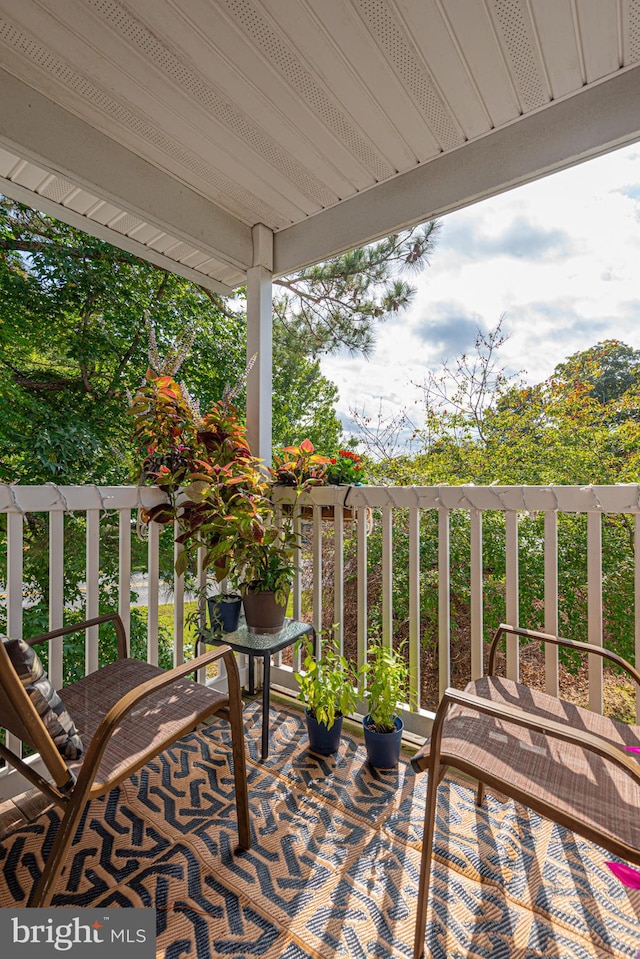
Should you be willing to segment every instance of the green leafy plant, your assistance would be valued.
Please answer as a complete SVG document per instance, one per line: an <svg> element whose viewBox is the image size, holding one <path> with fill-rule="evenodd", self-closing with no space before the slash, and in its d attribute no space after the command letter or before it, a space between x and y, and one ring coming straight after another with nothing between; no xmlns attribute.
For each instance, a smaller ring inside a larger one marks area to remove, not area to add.
<svg viewBox="0 0 640 959"><path fill-rule="evenodd" d="M297 538L290 524L285 521L284 527L280 528L273 525L265 529L261 540L248 540L236 548L236 555L242 567L244 577L239 589L243 595L249 590L256 592L273 592L277 603L285 607L296 570L295 553Z"/></svg>
<svg viewBox="0 0 640 959"><path fill-rule="evenodd" d="M334 635L322 645L322 656L318 661L313 654L313 641L307 637L303 642L305 653L302 672L294 673L300 688L299 699L304 702L310 715L318 722L330 729L338 716L348 714L355 709L357 698L356 681L352 665L340 652ZM318 634L319 641L323 634ZM302 644L300 640L297 649Z"/></svg>
<svg viewBox="0 0 640 959"><path fill-rule="evenodd" d="M365 484L367 482L364 463L361 456L350 450L338 450L337 456L330 458L326 471L326 482L330 484L343 485Z"/></svg>
<svg viewBox="0 0 640 959"><path fill-rule="evenodd" d="M360 674L365 686L364 694L371 719L371 725L378 733L393 732L398 705L407 700L409 692L409 668L403 656L404 643L396 649L384 644L381 638L375 638L369 647L369 659L361 666Z"/></svg>

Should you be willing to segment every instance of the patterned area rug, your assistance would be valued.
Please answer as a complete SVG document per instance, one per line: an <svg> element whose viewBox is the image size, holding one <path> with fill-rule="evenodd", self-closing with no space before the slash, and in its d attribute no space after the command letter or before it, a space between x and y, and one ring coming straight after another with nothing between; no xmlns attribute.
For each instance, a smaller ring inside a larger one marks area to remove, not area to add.
<svg viewBox="0 0 640 959"><path fill-rule="evenodd" d="M361 959L411 956L426 781L403 762L397 771L376 772L367 766L362 740L356 735L345 736L337 756L324 760L309 754L303 716L286 708L272 709L270 758L260 763L261 708L255 703L246 708L253 849L238 855L228 730L222 722L188 737L110 795L91 803L72 848L73 859L55 901L60 906L156 906L158 913L158 956L241 959ZM490 959L635 957L640 947L640 895L621 886L604 865L606 853L517 805L487 796L482 811L475 808L473 791L452 776L441 785L432 894L426 936L428 957ZM0 906L22 905L57 829L57 813L51 811L11 834L0 846Z"/></svg>

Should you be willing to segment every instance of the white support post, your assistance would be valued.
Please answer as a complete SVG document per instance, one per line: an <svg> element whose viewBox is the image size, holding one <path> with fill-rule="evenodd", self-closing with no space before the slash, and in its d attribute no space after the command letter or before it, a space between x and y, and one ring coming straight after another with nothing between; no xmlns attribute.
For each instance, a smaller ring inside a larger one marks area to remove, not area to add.
<svg viewBox="0 0 640 959"><path fill-rule="evenodd" d="M247 379L247 434L252 453L262 459L266 465L271 465L272 439L272 295L273 239L272 231L262 224L258 224L252 229L254 266L247 272L247 360L257 357Z"/></svg>

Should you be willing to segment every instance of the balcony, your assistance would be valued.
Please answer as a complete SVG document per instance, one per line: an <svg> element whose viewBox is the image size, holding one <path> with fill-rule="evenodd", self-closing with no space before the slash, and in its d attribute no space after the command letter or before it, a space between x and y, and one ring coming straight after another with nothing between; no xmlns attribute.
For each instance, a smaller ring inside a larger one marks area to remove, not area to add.
<svg viewBox="0 0 640 959"><path fill-rule="evenodd" d="M260 705L248 701L246 712L254 849L235 857L236 832L228 788L228 738L223 726L200 730L105 800L96 800L85 818L59 905L154 905L160 912L158 954L175 955L178 948L200 955L330 956L410 955L426 777L415 777L403 761L397 771L374 772L367 766L357 726L351 726L337 756L321 762L307 753L303 719L287 697L295 695L295 662L279 656L271 673L281 695L272 706L270 756L260 762ZM563 622L563 524L579 523L584 564L584 639L602 644L612 569L624 566L637 598L640 572L628 562L638 555L640 486L610 487L559 487L317 488L295 507L301 535L300 570L291 599L294 618L311 618L317 629L336 623L341 645L362 663L370 636L379 630L386 640L405 638L411 673L411 702L405 705L406 753L427 734L441 691L483 673L484 634L501 618L558 632ZM516 955L574 956L637 955L640 902L605 870L603 851L513 803L491 796L479 811L468 783L453 773L443 785L450 814L438 822L435 877L426 943L434 955ZM82 517L86 531L85 614L93 617L107 600L131 623L131 572L141 551L134 538L136 510L160 500L158 489L131 487L0 487L0 511L6 519L6 632L20 636L25 611L23 565L27 523L47 524L49 541L48 619L52 628L64 621L64 547L67 516ZM40 816L16 797L25 787L14 772L3 771L0 781L5 827L2 905L19 904L46 846L51 813ZM159 658L160 529L151 525L145 550L149 613L143 655L154 664ZM185 658L184 581L173 577L173 661ZM588 666L588 703L601 712L607 681L598 660ZM557 696L563 674L554 650L546 651L540 683ZM117 533L117 581L105 585L100 557ZM609 523L624 520L627 554L616 563ZM85 671L98 666L99 635L90 630L85 643ZM513 648L506 648L504 668L511 678L527 667ZM53 650L49 667L54 683L61 686L65 668L60 648ZM639 649L640 602L628 609L628 630ZM503 551L499 569L495 559L496 527ZM531 597L532 568L542 572ZM186 767L199 771L186 787ZM467 602L466 618L461 616L460 596ZM533 609L543 622L528 622ZM225 684L223 674L207 681Z"/></svg>

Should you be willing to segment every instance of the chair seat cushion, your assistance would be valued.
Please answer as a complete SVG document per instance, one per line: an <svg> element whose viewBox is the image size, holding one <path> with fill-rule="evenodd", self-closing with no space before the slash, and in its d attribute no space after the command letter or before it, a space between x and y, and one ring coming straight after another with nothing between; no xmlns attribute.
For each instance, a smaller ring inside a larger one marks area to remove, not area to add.
<svg viewBox="0 0 640 959"><path fill-rule="evenodd" d="M586 756L583 748L456 705L449 710L444 726L441 749L441 763L456 767L544 813L553 808L555 819L586 835L585 830L595 830L605 838L620 840L632 848L640 851L640 783L611 762L590 751ZM594 734L621 748L628 746L640 747L640 727L617 722L567 702L501 677L484 677L469 684L466 691L482 698L509 705L579 730ZM428 741L411 761L415 770L422 771L428 767L429 747Z"/></svg>
<svg viewBox="0 0 640 959"><path fill-rule="evenodd" d="M107 746L95 780L95 787L110 788L142 766L150 756L156 755L196 726L200 721L228 704L228 696L185 678L174 682L155 692L141 701L126 715ZM88 749L99 725L106 713L130 691L141 684L165 672L162 668L134 659L123 659L108 665L59 691ZM72 762L70 769L77 773L78 769Z"/></svg>
<svg viewBox="0 0 640 959"><path fill-rule="evenodd" d="M63 702L51 683L40 659L35 650L21 639L13 639L2 637L5 647L13 666L33 704L61 755L69 762L77 759L83 754L83 743L75 725Z"/></svg>

